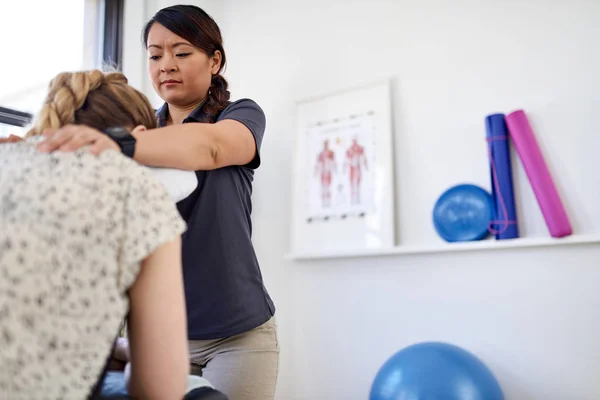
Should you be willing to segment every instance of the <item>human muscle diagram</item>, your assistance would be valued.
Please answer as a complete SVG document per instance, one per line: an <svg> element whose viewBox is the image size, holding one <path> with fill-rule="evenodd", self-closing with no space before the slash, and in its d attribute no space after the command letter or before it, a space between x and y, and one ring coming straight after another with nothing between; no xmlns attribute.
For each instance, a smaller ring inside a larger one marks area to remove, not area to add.
<svg viewBox="0 0 600 400"><path fill-rule="evenodd" d="M317 123L308 130L307 135L309 155L307 168L310 173L306 174L309 181L308 188L309 215L308 219L346 218L356 216L362 216L372 210L374 203L374 178L372 169L374 152L373 116L365 115L330 121Z"/></svg>
<svg viewBox="0 0 600 400"><path fill-rule="evenodd" d="M320 177L321 193L321 204L322 208L329 208L331 205L331 187L333 174L337 172L335 154L329 147L329 142L327 139L323 141L323 147L317 156L315 174Z"/></svg>
<svg viewBox="0 0 600 400"><path fill-rule="evenodd" d="M344 172L348 171L348 175L350 188L350 198L351 204L360 204L360 193L361 173L363 172L363 168L367 170L367 159L366 159L364 147L359 144L356 138L354 138L351 145L346 152Z"/></svg>

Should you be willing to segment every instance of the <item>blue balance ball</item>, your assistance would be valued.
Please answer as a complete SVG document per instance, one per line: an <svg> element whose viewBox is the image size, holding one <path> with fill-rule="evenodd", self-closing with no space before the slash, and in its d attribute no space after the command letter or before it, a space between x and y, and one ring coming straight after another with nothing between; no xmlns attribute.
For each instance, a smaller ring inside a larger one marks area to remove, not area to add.
<svg viewBox="0 0 600 400"><path fill-rule="evenodd" d="M369 400L504 400L503 393L497 381L485 364L472 354L456 346L444 343L428 342L413 345L401 350L388 359L378 372L371 388Z"/></svg>
<svg viewBox="0 0 600 400"><path fill-rule="evenodd" d="M437 232L442 238L448 242L459 242L481 240L485 238L490 234L489 227L490 223L494 218L494 204L492 196L485 190L478 186L470 184L459 184L448 189L439 197L434 206L433 211L433 220L434 226Z"/></svg>

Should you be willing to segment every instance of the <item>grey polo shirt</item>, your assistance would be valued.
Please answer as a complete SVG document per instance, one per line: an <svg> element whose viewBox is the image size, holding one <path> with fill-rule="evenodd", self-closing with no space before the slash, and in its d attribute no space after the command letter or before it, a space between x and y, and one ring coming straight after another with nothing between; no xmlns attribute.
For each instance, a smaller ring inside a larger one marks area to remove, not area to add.
<svg viewBox="0 0 600 400"><path fill-rule="evenodd" d="M190 340L202 340L228 337L245 332L262 324L274 315L275 307L264 285L259 263L252 244L251 198L254 170L260 166L260 150L266 124L265 116L261 108L251 99L242 99L229 104L218 116L217 122L226 119L236 120L246 125L256 139L257 155L248 165L226 167L208 171L196 171L198 186L191 195L177 204L178 210L189 227L182 237L183 245L183 269L188 321L188 336ZM165 103L157 112L159 125L165 127L169 109ZM201 104L182 123L193 123L202 119Z"/></svg>

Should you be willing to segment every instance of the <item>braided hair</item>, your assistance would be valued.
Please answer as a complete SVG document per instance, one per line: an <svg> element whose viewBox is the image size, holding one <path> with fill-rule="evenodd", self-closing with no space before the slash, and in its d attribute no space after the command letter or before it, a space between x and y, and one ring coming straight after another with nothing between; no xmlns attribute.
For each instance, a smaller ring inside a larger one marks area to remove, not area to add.
<svg viewBox="0 0 600 400"><path fill-rule="evenodd" d="M27 137L41 134L44 129L56 129L68 124L84 124L102 131L111 126L123 126L132 127L143 125L150 129L156 127L156 120L153 108L146 97L128 84L127 78L121 72L104 72L100 70L89 70L91 71L66 72L58 74L50 83L46 98L33 126L26 135Z"/></svg>

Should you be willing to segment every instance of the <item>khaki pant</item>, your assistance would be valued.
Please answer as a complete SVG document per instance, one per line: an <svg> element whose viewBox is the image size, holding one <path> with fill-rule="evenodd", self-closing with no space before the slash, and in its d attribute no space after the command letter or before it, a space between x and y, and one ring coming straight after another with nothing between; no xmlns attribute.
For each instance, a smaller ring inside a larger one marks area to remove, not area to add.
<svg viewBox="0 0 600 400"><path fill-rule="evenodd" d="M248 332L222 339L189 341L191 373L205 378L218 390L226 394L230 400L272 400L274 397L278 373L279 347L275 316L262 325Z"/></svg>

